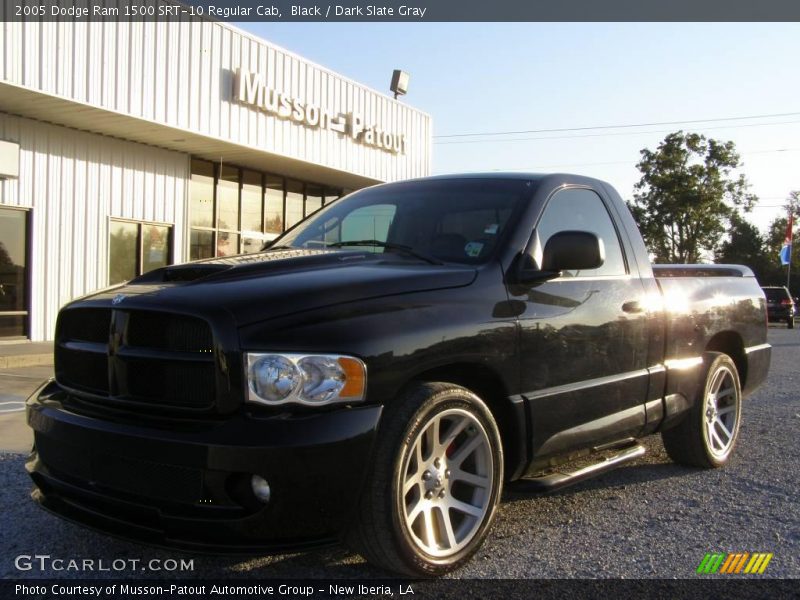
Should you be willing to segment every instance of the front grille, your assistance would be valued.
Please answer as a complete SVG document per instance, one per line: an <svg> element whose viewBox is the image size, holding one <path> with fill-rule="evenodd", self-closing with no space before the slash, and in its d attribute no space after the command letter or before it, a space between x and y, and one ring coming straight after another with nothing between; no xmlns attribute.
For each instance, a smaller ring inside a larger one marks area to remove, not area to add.
<svg viewBox="0 0 800 600"><path fill-rule="evenodd" d="M169 405L189 408L209 406L214 402L215 381L213 368L204 363L168 363L153 361L138 361L140 365L128 370L127 381L130 394L134 397L160 405Z"/></svg>
<svg viewBox="0 0 800 600"><path fill-rule="evenodd" d="M144 497L169 500L187 503L197 503L202 496L202 486L203 478L201 470L105 453L99 455L74 445L53 440L42 435L36 435L36 449L42 462L48 467L61 474L76 478L100 486Z"/></svg>
<svg viewBox="0 0 800 600"><path fill-rule="evenodd" d="M87 392L95 403L124 404L156 408L206 410L214 407L216 396L216 371L213 350L213 337L210 325L201 319L166 313L134 310L124 311L101 308L81 308L62 311L59 316L55 354L56 379L63 385L78 392Z"/></svg>
<svg viewBox="0 0 800 600"><path fill-rule="evenodd" d="M203 321L190 317L140 311L134 311L130 313L127 336L127 344L136 347L159 349L180 352L212 352L213 342L210 328Z"/></svg>
<svg viewBox="0 0 800 600"><path fill-rule="evenodd" d="M67 318L59 319L58 337L67 340L103 343L107 343L109 339L109 333L112 313L111 309L78 308L67 312Z"/></svg>
<svg viewBox="0 0 800 600"><path fill-rule="evenodd" d="M59 382L70 387L87 391L97 394L109 394L109 381L107 353L95 353L69 349L57 344L55 351L56 376Z"/></svg>
<svg viewBox="0 0 800 600"><path fill-rule="evenodd" d="M92 480L92 453L82 452L74 445L56 442L48 437L36 434L35 439L36 450L43 461L48 467L64 474L83 480Z"/></svg>

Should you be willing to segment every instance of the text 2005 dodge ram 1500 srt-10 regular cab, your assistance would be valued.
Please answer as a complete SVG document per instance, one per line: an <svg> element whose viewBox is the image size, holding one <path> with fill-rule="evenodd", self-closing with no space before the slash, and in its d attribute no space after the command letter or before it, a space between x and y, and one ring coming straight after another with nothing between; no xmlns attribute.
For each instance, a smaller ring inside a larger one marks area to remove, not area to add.
<svg viewBox="0 0 800 600"><path fill-rule="evenodd" d="M464 564L483 542L506 482L547 492L641 455L640 437L659 432L673 460L698 467L720 467L730 459L740 429L742 399L764 381L770 362L764 297L749 268L734 266L651 266L636 225L619 195L602 181L569 175L489 175L431 178L371 187L331 203L291 229L260 253L166 267L64 306L57 321L54 379L31 396L27 410L36 445L26 465L36 485L33 497L49 511L103 531L155 544L201 551L267 552L342 539L374 563L404 574L440 574Z"/></svg>

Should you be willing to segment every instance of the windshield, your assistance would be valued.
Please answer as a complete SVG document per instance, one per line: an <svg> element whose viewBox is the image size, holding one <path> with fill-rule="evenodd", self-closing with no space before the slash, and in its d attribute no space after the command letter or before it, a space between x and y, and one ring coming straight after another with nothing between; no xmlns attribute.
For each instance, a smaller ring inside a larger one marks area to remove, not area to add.
<svg viewBox="0 0 800 600"><path fill-rule="evenodd" d="M340 199L320 210L275 241L273 245L300 248L320 248L325 247L348 248L348 242L352 242L352 247L375 252L397 252L404 248L406 256L432 257L442 261L469 264L484 262L492 256L521 206L523 196L531 191L530 182L522 180L460 179L412 182L369 188Z"/></svg>

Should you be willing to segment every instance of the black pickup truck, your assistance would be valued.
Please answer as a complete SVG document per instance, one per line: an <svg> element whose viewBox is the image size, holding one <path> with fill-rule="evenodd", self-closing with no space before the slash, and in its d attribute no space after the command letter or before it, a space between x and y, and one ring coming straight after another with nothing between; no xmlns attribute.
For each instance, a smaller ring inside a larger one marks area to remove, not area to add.
<svg viewBox="0 0 800 600"><path fill-rule="evenodd" d="M747 267L719 265L652 266L634 221L617 193L603 181L570 175L494 174L440 177L382 185L358 191L319 210L259 253L170 266L64 306L57 321L54 380L43 385L28 401L27 419L35 434L35 447L27 463L37 502L57 515L112 534L189 551L253 553L297 549L341 539L376 564L402 574L442 574L465 563L487 536L504 484L534 491L553 490L638 457L646 450L636 440L659 432L673 460L705 469L728 463L739 433L742 399L765 380L770 362L764 295Z"/></svg>

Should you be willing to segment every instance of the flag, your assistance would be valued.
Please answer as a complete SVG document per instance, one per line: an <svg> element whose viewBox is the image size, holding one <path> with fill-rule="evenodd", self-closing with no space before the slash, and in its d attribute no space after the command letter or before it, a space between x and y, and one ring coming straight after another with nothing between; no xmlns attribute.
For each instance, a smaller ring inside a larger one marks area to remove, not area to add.
<svg viewBox="0 0 800 600"><path fill-rule="evenodd" d="M791 261L792 244L793 214L790 214L789 216L784 244L779 254L782 265L789 265Z"/></svg>

